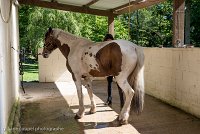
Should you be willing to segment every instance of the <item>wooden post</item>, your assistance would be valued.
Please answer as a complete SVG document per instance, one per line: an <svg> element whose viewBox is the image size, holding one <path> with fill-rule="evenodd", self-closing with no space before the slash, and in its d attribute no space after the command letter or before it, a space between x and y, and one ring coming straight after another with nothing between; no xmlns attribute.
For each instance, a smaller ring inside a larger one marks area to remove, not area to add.
<svg viewBox="0 0 200 134"><path fill-rule="evenodd" d="M182 47L184 43L184 23L185 19L184 21L185 7L185 0L173 0L173 5L174 3L173 8L173 43L174 47Z"/></svg>
<svg viewBox="0 0 200 134"><path fill-rule="evenodd" d="M114 33L115 35L114 30L114 15L110 15L109 17L108 15L108 32L113 35L114 38Z"/></svg>

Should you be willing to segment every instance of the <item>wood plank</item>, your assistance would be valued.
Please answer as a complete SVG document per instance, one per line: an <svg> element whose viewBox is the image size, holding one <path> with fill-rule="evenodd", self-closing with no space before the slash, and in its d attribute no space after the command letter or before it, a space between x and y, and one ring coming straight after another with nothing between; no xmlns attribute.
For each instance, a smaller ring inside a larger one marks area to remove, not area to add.
<svg viewBox="0 0 200 134"><path fill-rule="evenodd" d="M133 11L147 7L160 3L165 1L167 0L145 0L147 1L137 3L130 6L130 12L134 12ZM114 12L114 13L120 15L121 14L128 13L129 11L129 6L126 7L121 10L115 11Z"/></svg>
<svg viewBox="0 0 200 134"><path fill-rule="evenodd" d="M104 16L108 16L112 14L113 13L109 10L106 10L92 9L88 7L76 6L64 4L62 4L55 2L50 2L38 0L19 0L19 3L22 4L37 6L47 8L62 10L66 11L70 11L74 12L83 13L95 15Z"/></svg>
<svg viewBox="0 0 200 134"><path fill-rule="evenodd" d="M99 1L100 0L92 0L92 1L86 4L85 6L89 6L88 7Z"/></svg>

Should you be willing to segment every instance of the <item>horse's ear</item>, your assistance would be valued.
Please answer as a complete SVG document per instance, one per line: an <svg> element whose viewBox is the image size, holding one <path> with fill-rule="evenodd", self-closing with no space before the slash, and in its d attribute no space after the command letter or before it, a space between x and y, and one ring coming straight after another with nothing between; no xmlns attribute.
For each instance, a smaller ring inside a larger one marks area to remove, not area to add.
<svg viewBox="0 0 200 134"><path fill-rule="evenodd" d="M53 31L52 30L51 26L50 28L49 26L49 32Z"/></svg>

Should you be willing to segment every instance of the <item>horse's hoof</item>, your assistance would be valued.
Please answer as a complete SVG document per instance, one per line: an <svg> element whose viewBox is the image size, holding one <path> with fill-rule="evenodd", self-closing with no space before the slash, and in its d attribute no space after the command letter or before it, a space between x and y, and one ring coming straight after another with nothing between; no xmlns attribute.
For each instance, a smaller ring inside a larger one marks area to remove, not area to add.
<svg viewBox="0 0 200 134"><path fill-rule="evenodd" d="M90 109L89 114L93 114L96 113L96 110L91 110Z"/></svg>
<svg viewBox="0 0 200 134"><path fill-rule="evenodd" d="M119 116L115 119L118 121L120 121Z"/></svg>
<svg viewBox="0 0 200 134"><path fill-rule="evenodd" d="M97 112L95 111L89 111L89 114L93 114Z"/></svg>
<svg viewBox="0 0 200 134"><path fill-rule="evenodd" d="M116 118L119 122L120 120L121 122L122 118L119 114L118 117Z"/></svg>
<svg viewBox="0 0 200 134"><path fill-rule="evenodd" d="M119 120L119 124L122 125L127 125L128 123L128 121L126 120Z"/></svg>
<svg viewBox="0 0 200 134"><path fill-rule="evenodd" d="M77 113L74 118L77 119L81 119L81 115L80 117Z"/></svg>

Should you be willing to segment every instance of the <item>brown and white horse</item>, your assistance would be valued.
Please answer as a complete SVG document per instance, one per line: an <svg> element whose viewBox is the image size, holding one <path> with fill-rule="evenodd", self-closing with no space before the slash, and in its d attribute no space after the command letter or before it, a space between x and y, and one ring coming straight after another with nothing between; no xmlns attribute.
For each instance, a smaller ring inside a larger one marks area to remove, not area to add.
<svg viewBox="0 0 200 134"><path fill-rule="evenodd" d="M95 43L87 39L78 37L69 33L63 31L59 29L54 29L50 28L45 35L45 42L43 51L42 56L47 59L50 53L58 47L66 59L66 65L68 69L71 73L76 86L79 100L79 110L76 114L75 118L78 119L83 117L85 111L82 90L82 84L87 88L90 98L91 102L91 107L90 112L91 114L96 112L96 106L95 101L93 97L92 85L91 83L92 79L90 78L95 77L114 76L117 83L123 91L125 96L125 103L119 115L118 119L120 122L120 124L128 124L129 113L132 99L133 97L133 107L135 112L139 113L143 110L144 94L144 58L143 49L136 45L131 42L124 40L115 40Z"/></svg>

